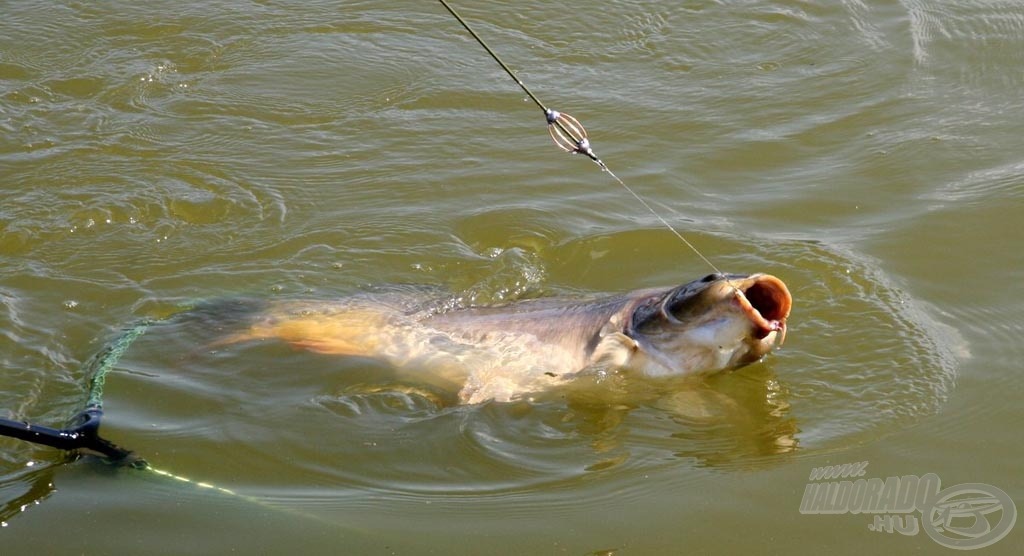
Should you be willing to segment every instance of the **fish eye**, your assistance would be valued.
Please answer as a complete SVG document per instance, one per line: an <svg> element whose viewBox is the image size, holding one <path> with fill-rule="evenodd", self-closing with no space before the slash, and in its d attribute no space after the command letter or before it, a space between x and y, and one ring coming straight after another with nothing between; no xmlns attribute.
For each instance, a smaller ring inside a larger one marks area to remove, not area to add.
<svg viewBox="0 0 1024 556"><path fill-rule="evenodd" d="M708 283L720 279L724 277L724 275L717 273L713 273L706 276L699 281L703 283Z"/></svg>

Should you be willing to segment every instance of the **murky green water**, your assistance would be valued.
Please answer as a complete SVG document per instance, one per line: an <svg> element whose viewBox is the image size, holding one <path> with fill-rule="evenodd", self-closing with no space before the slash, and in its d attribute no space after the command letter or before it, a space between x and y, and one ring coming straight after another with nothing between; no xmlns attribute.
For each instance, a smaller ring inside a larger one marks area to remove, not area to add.
<svg viewBox="0 0 1024 556"><path fill-rule="evenodd" d="M583 120L601 157L718 266L733 272L771 272L786 280L796 300L785 349L741 371L661 392L623 383L596 384L580 397L454 407L393 387L383 364L303 353L270 342L203 352L200 331L159 326L135 343L107 379L105 433L164 470L232 490L232 495L87 459L67 463L61 453L0 439L0 545L5 553L104 554L125 553L584 554L948 552L927 536L870 531L868 515L803 515L799 510L809 471L818 466L869 460L869 477L937 473L945 486L983 482L1006 491L1023 511L1020 386L1023 297L1024 136L1024 7L1015 1L615 2L584 10L551 3L483 3L469 0L455 4L544 101ZM440 286L480 304L550 294L611 292L691 281L710 269L589 161L561 154L549 143L540 113L446 12L434 2L142 3L27 1L0 6L0 408L5 416L58 426L82 407L85 362L131 323L169 315L195 301L235 295L333 299L370 284L413 283ZM1015 554L1023 544L1019 527L987 551Z"/></svg>

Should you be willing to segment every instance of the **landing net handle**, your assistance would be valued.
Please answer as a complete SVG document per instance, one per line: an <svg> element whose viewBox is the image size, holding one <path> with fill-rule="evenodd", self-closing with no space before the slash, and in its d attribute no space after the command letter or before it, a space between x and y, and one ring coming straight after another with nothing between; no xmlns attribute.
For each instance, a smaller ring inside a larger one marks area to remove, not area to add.
<svg viewBox="0 0 1024 556"><path fill-rule="evenodd" d="M99 435L99 428L103 414L102 405L102 397L106 376L135 339L142 335L151 325L152 321L144 321L128 329L102 351L89 360L86 366L89 383L85 409L73 417L66 428L58 429L15 420L0 418L0 435L18 439L67 451L78 450L86 450L97 453L108 458L113 462L145 466L145 462L128 450L118 446Z"/></svg>
<svg viewBox="0 0 1024 556"><path fill-rule="evenodd" d="M76 415L68 428L58 429L6 419L0 419L0 435L11 437L68 451L84 449L98 453L116 462L124 461L132 455L131 451L122 448L99 436L98 431L103 412L99 407L93 406Z"/></svg>

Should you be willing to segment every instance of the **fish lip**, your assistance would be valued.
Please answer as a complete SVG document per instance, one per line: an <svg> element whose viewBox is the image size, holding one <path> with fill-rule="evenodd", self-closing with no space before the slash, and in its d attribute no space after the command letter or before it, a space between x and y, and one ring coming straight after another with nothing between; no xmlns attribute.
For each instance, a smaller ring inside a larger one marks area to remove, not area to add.
<svg viewBox="0 0 1024 556"><path fill-rule="evenodd" d="M766 274L756 274L742 280L729 282L733 286L734 298L739 307L755 327L753 337L761 341L773 332L779 332L778 345L782 345L785 339L786 329L786 322L792 307L792 297L785 283L777 277Z"/></svg>

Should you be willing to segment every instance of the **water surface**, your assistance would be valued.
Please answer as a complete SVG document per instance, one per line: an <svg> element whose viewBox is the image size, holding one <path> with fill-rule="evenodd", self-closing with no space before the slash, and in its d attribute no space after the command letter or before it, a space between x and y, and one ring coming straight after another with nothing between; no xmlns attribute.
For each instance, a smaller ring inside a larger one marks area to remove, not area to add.
<svg viewBox="0 0 1024 556"><path fill-rule="evenodd" d="M870 460L869 476L938 473L947 485L977 481L998 486L1022 505L1019 382L1024 185L1022 71L1024 8L1012 1L846 1L823 3L614 2L591 11L551 4L455 4L543 101L584 121L599 156L719 267L735 273L769 272L785 279L795 298L789 336L783 350L741 371L661 388L614 378L588 385L578 396L458 407L391 380L391 370L376 362L319 356L268 343L197 352L202 332L182 326L157 326L135 343L107 379L105 433L163 470L231 490L232 494L0 439L0 543L13 553L245 552L521 554L599 553L944 551L931 538L868 532L864 516L806 516L797 511L811 467ZM425 283L482 305L553 294L584 295L683 283L709 273L708 267L623 190L584 158L561 154L549 143L540 112L442 8L430 2L121 3L28 1L4 7L0 35L0 407L7 416L57 426L81 408L85 395L85 362L134 322L167 317L201 300L235 296L335 299L374 284ZM989 551L1011 553L1022 537L1016 530Z"/></svg>

